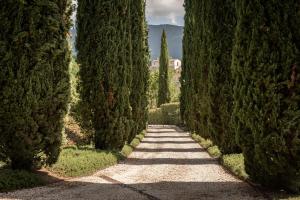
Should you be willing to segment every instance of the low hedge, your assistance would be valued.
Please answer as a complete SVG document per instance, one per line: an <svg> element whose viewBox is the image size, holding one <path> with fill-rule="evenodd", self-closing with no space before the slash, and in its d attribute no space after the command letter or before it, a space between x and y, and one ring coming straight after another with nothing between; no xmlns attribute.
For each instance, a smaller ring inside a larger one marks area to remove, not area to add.
<svg viewBox="0 0 300 200"><path fill-rule="evenodd" d="M149 119L148 123L150 124L163 125L179 125L180 123L180 112L179 103L177 102L175 103L170 103L161 105L160 108L152 109L149 112Z"/></svg>

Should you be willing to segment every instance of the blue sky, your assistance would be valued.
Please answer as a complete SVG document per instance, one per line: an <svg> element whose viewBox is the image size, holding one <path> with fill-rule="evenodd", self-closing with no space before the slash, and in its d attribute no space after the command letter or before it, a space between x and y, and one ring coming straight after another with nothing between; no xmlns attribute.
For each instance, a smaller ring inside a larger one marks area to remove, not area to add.
<svg viewBox="0 0 300 200"><path fill-rule="evenodd" d="M184 8L183 6L184 0L147 0L146 14L147 18L148 24L170 24L179 25L183 26L184 22Z"/></svg>

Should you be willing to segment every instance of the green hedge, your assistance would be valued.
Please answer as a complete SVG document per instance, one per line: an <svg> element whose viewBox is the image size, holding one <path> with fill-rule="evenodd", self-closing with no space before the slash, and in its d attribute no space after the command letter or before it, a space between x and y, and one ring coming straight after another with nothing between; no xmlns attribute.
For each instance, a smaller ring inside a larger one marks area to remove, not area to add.
<svg viewBox="0 0 300 200"><path fill-rule="evenodd" d="M180 116L179 103L175 103L164 104L159 107L161 108L151 109L149 112L149 124L156 124L160 125L164 124L173 125L179 125L180 123Z"/></svg>
<svg viewBox="0 0 300 200"><path fill-rule="evenodd" d="M46 183L45 182L42 177L37 174L23 170L22 170L0 169L0 192L5 192L20 189L29 188L43 185Z"/></svg>

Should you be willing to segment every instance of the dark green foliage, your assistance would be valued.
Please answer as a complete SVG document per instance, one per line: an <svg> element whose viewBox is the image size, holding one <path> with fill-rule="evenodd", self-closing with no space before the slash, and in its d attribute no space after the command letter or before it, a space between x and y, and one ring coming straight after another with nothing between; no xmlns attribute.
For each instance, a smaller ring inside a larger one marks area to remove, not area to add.
<svg viewBox="0 0 300 200"><path fill-rule="evenodd" d="M208 46L208 26L207 22L210 17L210 13L207 12L207 7L209 6L208 1L185 0L185 5L186 10L185 23L186 21L183 43L183 71L181 81L182 86L181 93L182 91L181 100L181 114L185 123L191 131L195 131L203 137L207 138L209 137L208 122L209 103L208 94L208 84L209 62L208 55L209 57Z"/></svg>
<svg viewBox="0 0 300 200"><path fill-rule="evenodd" d="M185 21L183 41L183 56L182 69L180 81L181 85L180 105L180 109L181 121L192 131L194 131L194 122L192 114L192 97L194 90L194 86L192 81L194 78L192 72L192 64L194 61L194 52L193 50L196 44L193 41L196 27L194 17L194 1L189 0L185 0Z"/></svg>
<svg viewBox="0 0 300 200"><path fill-rule="evenodd" d="M245 158L245 164L246 170L252 179L268 186L284 187L294 191L300 191L300 96L300 92L299 39L300 15L299 10L300 2L294 0L282 1L278 0L272 1L250 1L242 0L236 2L237 16L238 22L235 37L235 44L233 54L232 71L235 78L234 95L234 119L236 131L238 134L238 141L242 148Z"/></svg>
<svg viewBox="0 0 300 200"><path fill-rule="evenodd" d="M166 33L163 29L163 31L161 39L161 52L159 62L159 79L158 98L157 107L160 107L161 104L169 103L171 99L170 93L168 73L169 65L169 56L167 42Z"/></svg>
<svg viewBox="0 0 300 200"><path fill-rule="evenodd" d="M209 138L210 134L208 128L208 110L209 106L208 93L208 82L209 62L208 55L209 57L208 47L209 49L208 38L208 26L207 22L210 18L211 14L207 12L209 4L209 1L198 1L195 4L195 16L194 16L197 26L194 38L195 46L194 50L195 54L192 72L196 78L192 79L194 85L194 89L192 101L193 105L193 109L192 111L194 120L195 130L200 135L205 138Z"/></svg>
<svg viewBox="0 0 300 200"><path fill-rule="evenodd" d="M81 100L80 104L82 117L85 127L89 127L94 130L94 137L95 147L101 149L121 149L127 140L131 130L131 109L129 99L131 84L131 70L132 66L131 62L131 35L130 31L131 27L130 4L129 0L120 1L118 0L93 0L89 1L83 0L78 0L77 27L77 41L76 46L78 50L78 62L80 65L80 83L79 89Z"/></svg>
<svg viewBox="0 0 300 200"><path fill-rule="evenodd" d="M52 164L57 160L60 150L62 135L63 123L63 119L67 109L70 90L69 81L69 69L70 55L67 37L70 26L70 17L71 11L70 4L70 0L51 0L47 1L41 0L32 1L26 0L21 1L2 1L0 7L0 25L1 29L0 34L0 160L10 161L13 168L29 169L33 167L38 167L44 164Z"/></svg>
<svg viewBox="0 0 300 200"><path fill-rule="evenodd" d="M149 80L148 96L149 100L149 108L152 109L156 108L157 106L158 92L158 88L159 72L158 70L152 70L150 71Z"/></svg>
<svg viewBox="0 0 300 200"><path fill-rule="evenodd" d="M46 184L46 181L39 175L35 173L27 171L21 170L1 169L0 172L0 192L6 192L14 190L28 188L40 186Z"/></svg>
<svg viewBox="0 0 300 200"><path fill-rule="evenodd" d="M148 66L149 62L149 53L147 39L148 39L147 34L148 36L147 26L145 16L145 0L131 0L131 13L132 27L131 31L132 35L132 85L131 90L130 101L132 109L132 116L133 124L130 136L128 137L129 142L133 140L136 134L139 134L142 130L146 129L146 125L148 116L148 97L147 92L148 90L149 70Z"/></svg>
<svg viewBox="0 0 300 200"><path fill-rule="evenodd" d="M209 50L209 59L208 90L208 98L209 102L208 119L209 132L214 143L214 144L218 145L222 153L237 153L239 149L236 144L234 130L231 123L232 108L233 102L233 90L232 92L233 85L233 81L231 73L231 57L235 26L236 26L234 0L217 0L215 1L209 1L206 11L211 17L206 22L207 31L208 37L207 46Z"/></svg>
<svg viewBox="0 0 300 200"><path fill-rule="evenodd" d="M149 112L149 124L158 124L162 125L166 124L171 125L180 125L180 115L179 102L175 103L162 104L160 108L150 109Z"/></svg>

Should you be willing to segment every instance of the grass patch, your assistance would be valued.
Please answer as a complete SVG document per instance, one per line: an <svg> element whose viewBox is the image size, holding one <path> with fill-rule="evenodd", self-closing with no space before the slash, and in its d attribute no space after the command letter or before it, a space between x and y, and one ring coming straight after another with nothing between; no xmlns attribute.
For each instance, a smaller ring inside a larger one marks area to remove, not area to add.
<svg viewBox="0 0 300 200"><path fill-rule="evenodd" d="M39 175L32 172L25 171L21 170L1 169L0 172L0 192L5 192L19 189L30 188L37 186L40 186L46 184L45 180L40 176Z"/></svg>
<svg viewBox="0 0 300 200"><path fill-rule="evenodd" d="M144 137L145 133L144 132L136 136L137 137L130 143L132 144L125 145L121 152L97 150L90 146L86 146L78 147L74 145L64 148L61 153L59 159L56 164L46 168L49 172L53 173L62 177L74 177L90 175L101 169L117 164L121 160L128 156L140 143ZM44 176L38 173L31 172L20 170L13 170L5 168L0 169L0 192L5 192L20 189L30 188L45 185L50 182ZM0 162L0 167L2 167L6 164L4 162Z"/></svg>
<svg viewBox="0 0 300 200"><path fill-rule="evenodd" d="M121 152L97 150L90 146L79 147L73 146L63 149L60 155L58 162L52 166L47 168L47 169L53 173L63 177L74 177L90 175L94 173L99 170L103 169L116 164L122 159L132 153L134 149L140 142L144 138L144 133L140 133L142 134L137 135L135 139L131 143L124 146Z"/></svg>
<svg viewBox="0 0 300 200"><path fill-rule="evenodd" d="M245 170L244 159L244 158L243 154L229 154L227 155L223 155L221 159L222 163L225 167L236 175L244 180L248 179L248 176Z"/></svg>
<svg viewBox="0 0 300 200"><path fill-rule="evenodd" d="M105 151L101 150L97 150L90 148L78 148L74 146L74 148L69 148L63 149L57 162L53 166L46 168L53 173L63 177L73 177L89 175L108 166L114 165L118 162L120 155L116 152Z"/></svg>

